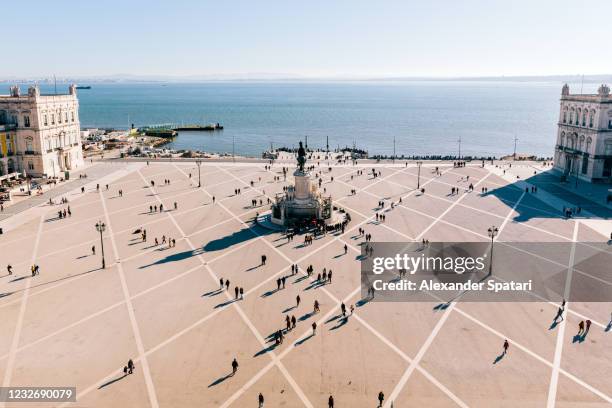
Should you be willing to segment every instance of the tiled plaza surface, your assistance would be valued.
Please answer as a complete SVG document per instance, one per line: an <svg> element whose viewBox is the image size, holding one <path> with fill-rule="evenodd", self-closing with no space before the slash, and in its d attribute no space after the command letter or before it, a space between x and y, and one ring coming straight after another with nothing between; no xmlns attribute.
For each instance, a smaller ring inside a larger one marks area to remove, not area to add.
<svg viewBox="0 0 612 408"><path fill-rule="evenodd" d="M419 177L425 193L416 190L418 171L414 164L380 165L318 167L325 191L353 217L344 233L327 234L305 247L301 235L288 243L282 234L252 225L254 215L269 208L266 201L292 182L290 175L285 181L280 170L291 163L277 164L269 171L257 163L204 163L201 167L202 188L198 188L198 170L193 163L132 163L130 170L97 191L93 182L67 196L73 216L58 220L57 211L67 205L44 205L31 214L19 214L24 223L0 235L0 386L77 386L77 403L13 404L17 406L117 407L256 407L258 393L264 393L267 407L327 407L328 396L333 395L337 407L375 407L380 390L386 395L384 406L405 407L612 407L611 303L568 303L564 321L550 328L558 305L547 302L515 303L453 303L442 309L435 303L360 302L360 226L373 236L373 241L486 241L489 226L499 227L498 242L606 242L608 238L579 219L560 218L560 210L508 182L492 165L455 168L450 163L423 165ZM333 270L333 283L319 286L301 273L312 264L317 275L324 267ZM269 335L285 326L285 315L297 317L297 328L287 333L283 344L275 346ZM100 220L107 224L103 237L107 269L101 269L100 238L94 224ZM588 319L594 323L586 337L576 342L577 322ZM599 285L612 285L612 273L599 271L593 278ZM349 319L341 319L340 302L357 307ZM123 376L123 367L131 357L137 366L133 375ZM245 299L234 301L234 286L244 287ZM231 280L228 292L218 290L220 277ZM276 291L276 279L287 275L286 288ZM40 276L30 277L30 265L40 264ZM175 248L161 243L162 235L176 240ZM233 357L239 361L238 373L230 377ZM509 354L501 355L503 339L510 341ZM134 232L143 227L147 232L146 243ZM387 215L384 224L374 221L376 212ZM148 207L162 204L165 211L151 213ZM300 274L291 276L291 264L300 266ZM312 314L314 300L320 303L320 313ZM372 166L383 173L377 178L371 177ZM6 264L13 265L13 276L6 275ZM311 323L317 322L317 334L312 336ZM261 254L268 256L265 266L260 264ZM253 209L251 199L264 202ZM452 186L459 188L459 194L449 194ZM470 182L476 186L473 192L466 191ZM435 175L434 166L439 166L442 175Z"/></svg>

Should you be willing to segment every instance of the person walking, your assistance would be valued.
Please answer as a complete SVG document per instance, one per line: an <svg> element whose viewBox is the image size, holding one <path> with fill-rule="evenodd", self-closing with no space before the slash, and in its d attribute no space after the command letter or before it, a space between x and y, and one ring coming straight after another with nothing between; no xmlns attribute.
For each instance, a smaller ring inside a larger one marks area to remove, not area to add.
<svg viewBox="0 0 612 408"><path fill-rule="evenodd" d="M239 288L237 285L235 288L235 299L238 299L239 292Z"/></svg>
<svg viewBox="0 0 612 408"><path fill-rule="evenodd" d="M224 281L222 277L221 277L219 281L220 283L220 290L223 290L224 285Z"/></svg>
<svg viewBox="0 0 612 408"><path fill-rule="evenodd" d="M263 408L264 406L264 397L261 392L260 394L259 392L258 400L259 408Z"/></svg>
<svg viewBox="0 0 612 408"><path fill-rule="evenodd" d="M334 400L332 395L330 395L328 399L328 408L334 408Z"/></svg>
<svg viewBox="0 0 612 408"><path fill-rule="evenodd" d="M384 399L384 394L381 390L378 395L379 407L382 407Z"/></svg>
<svg viewBox="0 0 612 408"><path fill-rule="evenodd" d="M266 255L262 255L261 258L261 265L266 265L266 261L267 259Z"/></svg>
<svg viewBox="0 0 612 408"><path fill-rule="evenodd" d="M299 307L299 306L301 299L299 295L297 295L296 298L296 308Z"/></svg>
<svg viewBox="0 0 612 408"><path fill-rule="evenodd" d="M238 362L237 362L236 358L234 358L231 364L232 366L232 377L236 373L239 366Z"/></svg>
<svg viewBox="0 0 612 408"><path fill-rule="evenodd" d="M291 325L292 329L296 328L296 324L297 320L295 316L296 315L292 315L291 320Z"/></svg>
<svg viewBox="0 0 612 408"><path fill-rule="evenodd" d="M127 366L128 368L128 373L131 374L132 374L135 367L135 366L132 359L129 359Z"/></svg>
<svg viewBox="0 0 612 408"><path fill-rule="evenodd" d="M316 335L316 330L317 326L316 322L313 322L312 324L313 336Z"/></svg>
<svg viewBox="0 0 612 408"><path fill-rule="evenodd" d="M244 291L243 287L240 287L239 291L240 295L240 299L244 299Z"/></svg>
<svg viewBox="0 0 612 408"><path fill-rule="evenodd" d="M95 245L91 247L92 255L95 255Z"/></svg>
<svg viewBox="0 0 612 408"><path fill-rule="evenodd" d="M578 335L582 335L584 332L584 325L585 325L584 321L580 321L579 326L579 328Z"/></svg>
<svg viewBox="0 0 612 408"><path fill-rule="evenodd" d="M346 315L346 307L344 303L342 302L341 304L341 308L342 316L345 317Z"/></svg>
<svg viewBox="0 0 612 408"><path fill-rule="evenodd" d="M509 347L509 343L507 339L505 339L503 345L503 350L504 348L503 355L506 355L508 351Z"/></svg>
<svg viewBox="0 0 612 408"><path fill-rule="evenodd" d="M9 263L7 266L7 269L8 275L12 275L12 267Z"/></svg>

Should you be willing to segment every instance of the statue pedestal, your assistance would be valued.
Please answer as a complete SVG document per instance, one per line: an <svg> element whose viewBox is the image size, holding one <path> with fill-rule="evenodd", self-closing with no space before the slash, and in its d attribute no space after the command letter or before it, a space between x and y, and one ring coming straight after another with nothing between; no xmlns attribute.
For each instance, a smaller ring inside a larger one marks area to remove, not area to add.
<svg viewBox="0 0 612 408"><path fill-rule="evenodd" d="M271 224L282 226L301 226L318 224L322 222L327 225L338 224L345 221L347 217L335 210L332 204L331 197L326 198L321 195L315 185L312 184L311 174L306 170L305 165L306 161L305 152L300 141L300 148L298 151L298 168L293 172L294 180L294 184L293 189L289 189L287 193L277 197L276 203L272 205L270 217Z"/></svg>
<svg viewBox="0 0 612 408"><path fill-rule="evenodd" d="M309 173L298 170L294 172L295 183L294 188L294 197L296 201L305 201L311 199L311 179Z"/></svg>

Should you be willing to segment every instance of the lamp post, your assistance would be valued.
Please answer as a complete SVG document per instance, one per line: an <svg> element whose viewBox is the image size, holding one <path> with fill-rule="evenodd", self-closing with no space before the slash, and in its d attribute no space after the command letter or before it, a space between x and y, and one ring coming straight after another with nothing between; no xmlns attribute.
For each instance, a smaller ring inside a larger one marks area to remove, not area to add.
<svg viewBox="0 0 612 408"><path fill-rule="evenodd" d="M105 230L106 226L105 225L102 221L97 221L99 222L95 225L96 229L100 234L101 249L102 259L102 269L105 269L105 258L104 254L103 237L102 235Z"/></svg>
<svg viewBox="0 0 612 408"><path fill-rule="evenodd" d="M491 239L490 255L489 274L490 275L492 274L493 254L493 246L495 237L499 234L499 230L497 227L493 225L488 230L488 235Z"/></svg>
<svg viewBox="0 0 612 408"><path fill-rule="evenodd" d="M417 189L420 189L420 174L421 166L423 162L422 161L418 161L416 162L418 169L417 187Z"/></svg>
<svg viewBox="0 0 612 408"><path fill-rule="evenodd" d="M576 190L578 188L579 170L579 155L576 153L574 156L574 164L573 162L575 169L575 186Z"/></svg>
<svg viewBox="0 0 612 408"><path fill-rule="evenodd" d="M461 158L461 144L462 140L460 135L459 137L458 142L458 159L460 162Z"/></svg>
<svg viewBox="0 0 612 408"><path fill-rule="evenodd" d="M514 143L514 148L513 155L513 159L516 160L516 153L517 143L518 139L516 135L515 134Z"/></svg>
<svg viewBox="0 0 612 408"><path fill-rule="evenodd" d="M200 172L201 164L202 164L201 160L196 160L196 164L198 168L198 188L202 187L201 186L201 170Z"/></svg>

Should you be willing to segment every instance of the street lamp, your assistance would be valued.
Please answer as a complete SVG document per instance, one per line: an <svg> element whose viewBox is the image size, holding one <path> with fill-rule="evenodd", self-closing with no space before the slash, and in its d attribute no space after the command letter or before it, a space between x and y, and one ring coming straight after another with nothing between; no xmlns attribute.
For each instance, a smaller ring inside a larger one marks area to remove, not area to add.
<svg viewBox="0 0 612 408"><path fill-rule="evenodd" d="M101 250L102 258L102 269L105 269L105 259L104 252L103 239L102 235L105 230L106 226L105 225L102 221L98 221L95 226L97 231L100 233Z"/></svg>
<svg viewBox="0 0 612 408"><path fill-rule="evenodd" d="M458 160L461 161L461 144L462 140L460 135L458 141Z"/></svg>
<svg viewBox="0 0 612 408"><path fill-rule="evenodd" d="M422 161L418 161L416 162L418 169L417 187L417 189L420 189L420 176L421 166L423 163Z"/></svg>
<svg viewBox="0 0 612 408"><path fill-rule="evenodd" d="M491 239L490 255L489 274L490 275L492 274L493 254L493 245L495 237L499 234L499 230L497 227L493 225L488 230L488 235Z"/></svg>
<svg viewBox="0 0 612 408"><path fill-rule="evenodd" d="M574 164L573 162L575 169L575 186L576 190L578 188L579 170L578 171L579 165L579 158L580 156L576 153L574 156Z"/></svg>
<svg viewBox="0 0 612 408"><path fill-rule="evenodd" d="M200 170L202 162L200 161L202 160L196 160L196 164L198 168L198 188L202 187L201 186L201 174Z"/></svg>

